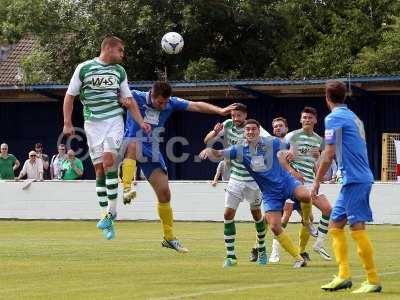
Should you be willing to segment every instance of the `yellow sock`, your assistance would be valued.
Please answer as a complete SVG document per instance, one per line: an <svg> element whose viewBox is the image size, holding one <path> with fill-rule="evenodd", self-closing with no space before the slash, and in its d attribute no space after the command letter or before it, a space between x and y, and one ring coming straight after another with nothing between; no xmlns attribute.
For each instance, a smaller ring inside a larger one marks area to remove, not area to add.
<svg viewBox="0 0 400 300"><path fill-rule="evenodd" d="M331 228L329 231L332 237L332 245L336 259L339 269L339 274L338 274L340 278L346 279L350 278L349 262L348 255L348 247L347 242L344 231L343 229L335 228Z"/></svg>
<svg viewBox="0 0 400 300"><path fill-rule="evenodd" d="M305 249L309 240L310 236L308 229L304 226L302 224L299 234L299 241L300 253L301 253L305 252Z"/></svg>
<svg viewBox="0 0 400 300"><path fill-rule="evenodd" d="M171 207L169 202L165 203L160 203L159 201L158 206L158 212L161 222L165 239L167 240L171 240L175 238L173 234L173 215Z"/></svg>
<svg viewBox="0 0 400 300"><path fill-rule="evenodd" d="M136 161L132 159L126 158L123 160L122 171L123 175L122 178L124 190L126 188L130 188L136 172Z"/></svg>
<svg viewBox="0 0 400 300"><path fill-rule="evenodd" d="M310 222L310 217L312 210L312 203L310 202L306 203L302 202L300 202L302 212L303 222L305 224L309 224Z"/></svg>
<svg viewBox="0 0 400 300"><path fill-rule="evenodd" d="M302 259L302 257L300 256L298 247L296 247L288 235L284 232L283 232L277 236L276 237L282 247L292 256L296 259Z"/></svg>
<svg viewBox="0 0 400 300"><path fill-rule="evenodd" d="M375 266L373 256L373 247L371 243L365 230L356 230L351 232L352 238L356 241L357 245L358 254L360 258L364 268L367 273L368 282L372 284L378 284L379 280L376 267Z"/></svg>

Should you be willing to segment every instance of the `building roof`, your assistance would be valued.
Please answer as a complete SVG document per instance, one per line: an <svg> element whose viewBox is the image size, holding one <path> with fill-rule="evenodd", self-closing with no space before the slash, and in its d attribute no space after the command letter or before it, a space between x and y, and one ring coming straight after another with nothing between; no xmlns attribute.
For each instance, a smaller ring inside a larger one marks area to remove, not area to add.
<svg viewBox="0 0 400 300"><path fill-rule="evenodd" d="M171 81L174 95L192 100L234 99L277 98L291 98L320 97L324 95L325 91L324 86L326 79L310 79L298 80L276 79L272 80L262 79L250 79L248 80L215 80L193 81ZM4 102L27 101L57 101L63 99L68 86L67 84L49 83L38 84L25 86L7 85L0 86L0 101ZM400 75L369 75L367 76L359 76L344 78L336 78L345 82L351 89L353 95L378 94L389 94L400 95ZM136 89L143 90L147 90L152 86L152 81L143 81L139 82L130 82L130 87Z"/></svg>
<svg viewBox="0 0 400 300"><path fill-rule="evenodd" d="M35 46L36 40L35 36L32 34L27 34L22 37L11 51L5 60L0 61L0 86L18 85L22 84L22 75L20 69L20 65L21 59L31 54Z"/></svg>

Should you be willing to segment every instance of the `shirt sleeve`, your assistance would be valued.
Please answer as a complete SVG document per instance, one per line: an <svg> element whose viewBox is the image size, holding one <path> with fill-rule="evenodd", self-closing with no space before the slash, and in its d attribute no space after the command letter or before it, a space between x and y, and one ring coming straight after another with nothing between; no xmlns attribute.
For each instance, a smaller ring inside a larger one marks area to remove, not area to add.
<svg viewBox="0 0 400 300"><path fill-rule="evenodd" d="M77 159L76 164L77 168L81 170L83 173L84 168L83 170L83 165L81 160L79 159Z"/></svg>
<svg viewBox="0 0 400 300"><path fill-rule="evenodd" d="M132 94L129 88L128 81L126 77L121 83L120 86L120 95L125 98L128 97L132 97Z"/></svg>
<svg viewBox="0 0 400 300"><path fill-rule="evenodd" d="M265 137L272 136L262 127L260 127L260 135L261 137Z"/></svg>
<svg viewBox="0 0 400 300"><path fill-rule="evenodd" d="M336 144L336 138L337 130L339 129L339 125L336 121L334 117L330 116L327 116L325 119L325 144Z"/></svg>
<svg viewBox="0 0 400 300"><path fill-rule="evenodd" d="M215 170L221 174L223 174L224 163L223 159L222 161L220 161L217 167L217 170Z"/></svg>
<svg viewBox="0 0 400 300"><path fill-rule="evenodd" d="M20 173L20 175L25 176L27 172L26 168L27 170L27 161L25 161L22 169Z"/></svg>
<svg viewBox="0 0 400 300"><path fill-rule="evenodd" d="M222 150L222 154L224 158L229 160L236 159L237 157L237 147L238 146L234 145L230 147Z"/></svg>
<svg viewBox="0 0 400 300"><path fill-rule="evenodd" d="M79 74L82 67L82 64L79 64L75 70L71 79L66 93L72 96L76 96L79 95L81 86L82 86L82 82L81 82Z"/></svg>
<svg viewBox="0 0 400 300"><path fill-rule="evenodd" d="M43 173L44 169L43 171L43 163L41 159L39 159L38 161L37 159L38 167L38 171Z"/></svg>
<svg viewBox="0 0 400 300"><path fill-rule="evenodd" d="M189 105L189 101L186 100L178 97L171 97L170 100L171 105L174 111L177 110L187 110Z"/></svg>

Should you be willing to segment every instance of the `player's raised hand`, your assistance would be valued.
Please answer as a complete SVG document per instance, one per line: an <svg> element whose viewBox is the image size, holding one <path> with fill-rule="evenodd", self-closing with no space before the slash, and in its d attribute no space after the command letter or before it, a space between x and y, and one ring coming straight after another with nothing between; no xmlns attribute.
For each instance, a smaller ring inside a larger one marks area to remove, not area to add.
<svg viewBox="0 0 400 300"><path fill-rule="evenodd" d="M73 124L64 124L63 130L63 134L67 136L74 136L75 134L75 130L73 126L71 125Z"/></svg>
<svg viewBox="0 0 400 300"><path fill-rule="evenodd" d="M237 104L232 104L224 108L221 108L220 113L220 115L225 116L229 115L232 110L236 108Z"/></svg>
<svg viewBox="0 0 400 300"><path fill-rule="evenodd" d="M222 131L224 127L222 123L217 123L214 127L213 131L217 134Z"/></svg>
<svg viewBox="0 0 400 300"><path fill-rule="evenodd" d="M147 123L143 122L145 123L142 123L140 127L141 127L146 134L147 134L151 133L152 129L151 125Z"/></svg>

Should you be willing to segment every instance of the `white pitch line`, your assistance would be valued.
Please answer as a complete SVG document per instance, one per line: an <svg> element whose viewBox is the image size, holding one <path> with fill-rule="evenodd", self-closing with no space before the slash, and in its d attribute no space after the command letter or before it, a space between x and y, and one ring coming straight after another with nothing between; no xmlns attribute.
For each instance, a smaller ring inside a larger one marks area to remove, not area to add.
<svg viewBox="0 0 400 300"><path fill-rule="evenodd" d="M292 282L285 282L269 284L262 284L237 288L232 288L219 290L199 292L166 297L152 298L147 298L150 300L176 300L183 299L191 297L200 297L205 295L231 293L238 292L255 289L270 288L281 287L285 287L289 285L302 284L300 283L315 281L315 277L295 282L291 281ZM379 273L379 276L391 275L396 274L400 274L400 271L394 271L388 272ZM351 278L360 278L365 277L365 273L364 275L357 275Z"/></svg>

